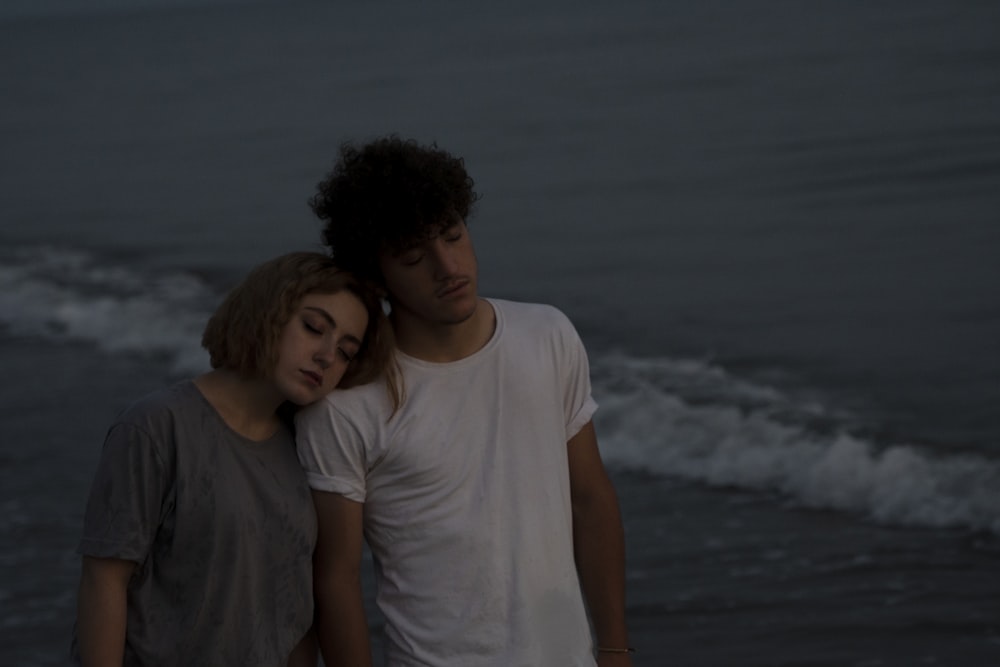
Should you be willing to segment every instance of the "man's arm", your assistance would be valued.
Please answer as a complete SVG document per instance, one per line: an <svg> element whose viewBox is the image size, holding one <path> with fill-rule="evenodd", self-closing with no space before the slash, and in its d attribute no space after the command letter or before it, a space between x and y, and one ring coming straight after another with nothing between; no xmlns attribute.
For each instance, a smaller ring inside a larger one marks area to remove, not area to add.
<svg viewBox="0 0 1000 667"><path fill-rule="evenodd" d="M119 666L123 663L126 632L127 606L127 585L136 565L133 561L107 558L96 558L83 556L77 610L77 633L81 662L84 667Z"/></svg>
<svg viewBox="0 0 1000 667"><path fill-rule="evenodd" d="M324 663L329 666L372 667L372 658L362 592L360 574L363 545L363 504L348 499L338 494L313 490L313 497L318 519L318 538L314 558L314 594L316 611L315 630Z"/></svg>
<svg viewBox="0 0 1000 667"><path fill-rule="evenodd" d="M598 647L622 649L630 646L625 619L625 555L623 527L616 493L602 462L593 423L589 421L568 443L575 558L582 588L596 633ZM631 665L630 654L599 652L598 659L600 665Z"/></svg>
<svg viewBox="0 0 1000 667"><path fill-rule="evenodd" d="M312 627L304 636L292 651L287 662L287 667L316 667L318 659L317 656L317 647L314 629Z"/></svg>

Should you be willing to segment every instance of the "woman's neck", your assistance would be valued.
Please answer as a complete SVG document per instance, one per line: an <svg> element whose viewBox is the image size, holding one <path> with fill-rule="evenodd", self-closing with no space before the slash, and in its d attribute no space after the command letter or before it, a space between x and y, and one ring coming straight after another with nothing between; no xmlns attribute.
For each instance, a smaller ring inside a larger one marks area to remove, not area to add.
<svg viewBox="0 0 1000 667"><path fill-rule="evenodd" d="M195 385L224 421L233 431L252 441L262 441L271 437L277 429L280 421L276 413L284 399L267 380L246 378L229 369L215 369L194 379Z"/></svg>

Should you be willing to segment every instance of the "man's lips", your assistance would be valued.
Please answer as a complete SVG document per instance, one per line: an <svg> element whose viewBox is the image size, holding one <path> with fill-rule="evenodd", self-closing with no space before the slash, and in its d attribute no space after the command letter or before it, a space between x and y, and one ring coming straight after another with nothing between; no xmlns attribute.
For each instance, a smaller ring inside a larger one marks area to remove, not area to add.
<svg viewBox="0 0 1000 667"><path fill-rule="evenodd" d="M462 290L469 285L471 281L468 279L463 279L446 284L447 285L437 291L435 296L441 298L450 296Z"/></svg>

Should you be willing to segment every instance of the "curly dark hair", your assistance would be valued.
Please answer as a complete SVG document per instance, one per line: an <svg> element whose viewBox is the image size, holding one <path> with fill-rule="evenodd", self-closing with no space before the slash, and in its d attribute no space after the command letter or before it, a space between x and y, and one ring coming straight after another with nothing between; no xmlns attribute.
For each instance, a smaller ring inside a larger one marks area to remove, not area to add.
<svg viewBox="0 0 1000 667"><path fill-rule="evenodd" d="M439 232L441 228L459 220L467 222L473 206L480 196L473 190L474 182L465 169L464 161L437 147L436 142L426 146L391 134L358 147L349 142L340 146L340 157L334 168L317 187L318 192L308 201L317 216L325 221L322 237L335 261L344 268L368 280L384 285L379 266L379 255L384 252L402 252Z"/></svg>

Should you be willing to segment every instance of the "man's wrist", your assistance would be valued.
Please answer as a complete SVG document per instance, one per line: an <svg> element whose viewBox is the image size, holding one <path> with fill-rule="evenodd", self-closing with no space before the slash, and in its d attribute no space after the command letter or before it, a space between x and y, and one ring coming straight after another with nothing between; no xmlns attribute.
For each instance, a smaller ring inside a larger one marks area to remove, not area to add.
<svg viewBox="0 0 1000 667"><path fill-rule="evenodd" d="M624 647L612 647L598 646L596 649L598 653L617 654L630 654L635 653L635 649L632 647L622 646Z"/></svg>

